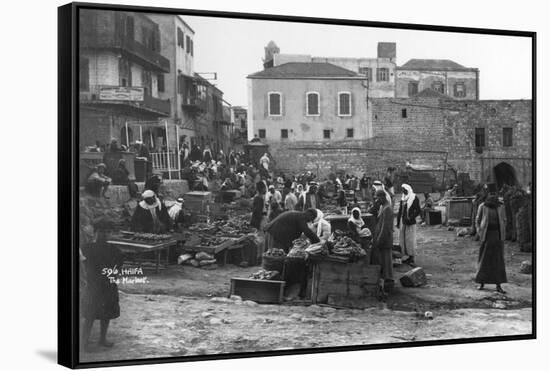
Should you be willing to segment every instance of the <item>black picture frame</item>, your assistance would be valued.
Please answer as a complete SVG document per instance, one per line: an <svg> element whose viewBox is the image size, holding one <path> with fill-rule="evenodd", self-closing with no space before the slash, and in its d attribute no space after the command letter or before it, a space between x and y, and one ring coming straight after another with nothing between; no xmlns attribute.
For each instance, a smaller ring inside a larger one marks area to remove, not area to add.
<svg viewBox="0 0 550 371"><path fill-rule="evenodd" d="M537 71L536 58L537 32L525 31L454 27L449 26L336 19L200 10L75 2L58 7L58 204L58 363L69 368L82 368L198 361L240 358L273 356L395 348L518 340L529 340L537 338L537 301L536 294L537 280L536 207L537 199L534 191L532 214L533 225L532 334L520 335L396 343L301 349L224 354L127 360L83 363L78 358L79 341L78 294L78 223L78 139L79 122L78 117L79 107L78 90L78 42L79 38L78 13L80 9L96 9L211 17L216 18L236 18L240 19L357 26L383 28L491 35L527 37L531 39L532 53L532 148L533 184L536 184Z"/></svg>

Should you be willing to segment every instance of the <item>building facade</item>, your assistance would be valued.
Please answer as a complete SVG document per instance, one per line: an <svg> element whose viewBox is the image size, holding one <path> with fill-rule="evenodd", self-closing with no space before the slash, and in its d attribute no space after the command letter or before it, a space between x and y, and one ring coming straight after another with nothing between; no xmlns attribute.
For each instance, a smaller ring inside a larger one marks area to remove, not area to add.
<svg viewBox="0 0 550 371"><path fill-rule="evenodd" d="M479 99L479 70L476 68L468 68L449 60L425 59L412 59L396 69L395 97L402 98L406 98L413 97L420 92L426 89L431 89L445 95L457 100L475 100Z"/></svg>
<svg viewBox="0 0 550 371"><path fill-rule="evenodd" d="M80 13L79 66L80 147L92 146L97 143L106 144L115 138L122 144L129 144L140 138L144 139L144 133L133 124L139 122L157 123L170 117L170 101L159 96L159 79L170 70L170 61L160 54L161 42L159 26L143 13L82 9ZM153 145L161 144L150 136Z"/></svg>
<svg viewBox="0 0 550 371"><path fill-rule="evenodd" d="M263 70L248 76L248 135L249 141L256 136L267 143L318 140L326 141L349 138L364 139L370 136L366 110L367 92L364 77L352 71L327 63L312 63L290 62Z"/></svg>

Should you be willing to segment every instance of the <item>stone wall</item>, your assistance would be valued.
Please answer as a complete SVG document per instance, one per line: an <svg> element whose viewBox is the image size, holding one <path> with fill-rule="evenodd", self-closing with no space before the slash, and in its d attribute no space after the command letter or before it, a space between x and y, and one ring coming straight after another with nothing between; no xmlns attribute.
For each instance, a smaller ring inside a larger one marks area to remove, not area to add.
<svg viewBox="0 0 550 371"><path fill-rule="evenodd" d="M369 106L369 119L372 123L373 137L365 140L335 141L326 142L314 141L288 143L280 142L270 142L270 151L273 156L276 168L286 172L295 173L309 170L323 177L339 170L358 175L365 172L378 178L389 165L403 170L407 160L415 165L443 170L445 159L455 171L470 173L470 178L478 182L493 181L493 168L500 163L505 162L513 167L520 184L525 185L531 181L532 173L532 117L530 100L499 101L462 101L414 98L410 99L371 99ZM475 128L486 127L486 146L480 150L475 148ZM513 129L513 146L504 148L502 129L508 127Z"/></svg>

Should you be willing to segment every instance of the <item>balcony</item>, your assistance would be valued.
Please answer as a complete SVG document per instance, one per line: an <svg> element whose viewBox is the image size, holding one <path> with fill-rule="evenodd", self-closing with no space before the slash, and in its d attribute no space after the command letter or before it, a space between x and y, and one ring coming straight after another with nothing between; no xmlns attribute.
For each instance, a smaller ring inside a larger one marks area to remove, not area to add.
<svg viewBox="0 0 550 371"><path fill-rule="evenodd" d="M189 97L184 97L182 104L182 109L192 114L196 114L201 112L205 112L207 108L206 100L199 97L191 97L187 96Z"/></svg>
<svg viewBox="0 0 550 371"><path fill-rule="evenodd" d="M153 97L150 93L146 93L144 87L132 87L110 86L97 85L90 87L88 91L80 91L80 105L90 105L123 111L126 113L144 115L152 117L157 117L161 116L166 117L170 115L171 109L170 100L164 100Z"/></svg>
<svg viewBox="0 0 550 371"><path fill-rule="evenodd" d="M113 28L112 32L102 32L95 30L81 34L80 41L80 49L101 49L119 52L124 56L142 65L150 68L158 72L162 72L166 73L170 72L170 63L168 59L164 57L159 53L150 49L141 43L136 41L121 34L117 34Z"/></svg>

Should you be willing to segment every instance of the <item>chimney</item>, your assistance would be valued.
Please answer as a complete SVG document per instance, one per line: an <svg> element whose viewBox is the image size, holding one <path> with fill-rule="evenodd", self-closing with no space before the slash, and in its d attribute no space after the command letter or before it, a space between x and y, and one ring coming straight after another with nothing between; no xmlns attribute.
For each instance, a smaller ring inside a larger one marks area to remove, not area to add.
<svg viewBox="0 0 550 371"><path fill-rule="evenodd" d="M392 62L396 62L396 43L394 42L380 42L378 43L377 54L377 58L384 58L388 59Z"/></svg>

